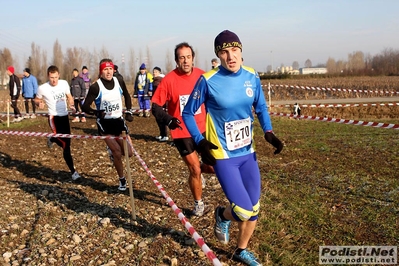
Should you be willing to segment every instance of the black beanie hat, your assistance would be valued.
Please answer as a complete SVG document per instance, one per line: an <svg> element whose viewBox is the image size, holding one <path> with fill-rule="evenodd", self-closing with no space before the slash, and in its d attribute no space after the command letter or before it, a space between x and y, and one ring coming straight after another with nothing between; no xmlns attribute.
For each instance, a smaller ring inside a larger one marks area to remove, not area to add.
<svg viewBox="0 0 399 266"><path fill-rule="evenodd" d="M157 70L161 73L162 72L160 67L156 66L156 68L155 66L153 70Z"/></svg>
<svg viewBox="0 0 399 266"><path fill-rule="evenodd" d="M234 33L228 30L224 30L216 36L214 43L214 50L216 55L218 55L218 52L223 49L230 47L239 47L242 51L242 45L240 40L238 36Z"/></svg>
<svg viewBox="0 0 399 266"><path fill-rule="evenodd" d="M28 72L26 73L31 74L31 70L29 68L25 68L24 71L24 72Z"/></svg>

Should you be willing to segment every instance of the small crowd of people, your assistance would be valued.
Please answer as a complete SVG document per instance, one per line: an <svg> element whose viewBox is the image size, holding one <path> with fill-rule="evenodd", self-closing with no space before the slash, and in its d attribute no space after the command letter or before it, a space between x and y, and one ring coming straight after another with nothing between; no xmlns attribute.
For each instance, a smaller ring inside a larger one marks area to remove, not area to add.
<svg viewBox="0 0 399 266"><path fill-rule="evenodd" d="M274 147L274 154L281 153L283 144L274 133L266 102L258 74L253 68L243 65L242 52L243 47L238 35L226 29L214 38L214 51L217 58L212 59L212 69L206 72L194 66L195 56L194 48L186 42L178 43L174 49L175 69L163 76L159 67L155 67L152 74L148 72L144 63L140 67L135 80L133 97L138 98L140 118L154 116L160 131L159 140L166 141L168 128L174 144L189 171L188 185L193 197L193 206L192 215L202 216L212 209L201 196L205 186L202 173L215 173L229 204L225 206L217 206L214 210L214 235L223 244L229 244L229 231L232 221L238 225L238 234L233 258L247 265L262 265L259 259L247 247L256 226L260 209L261 177L255 150L254 135L254 112L257 116L266 141ZM99 61L99 78L92 84L88 75L79 74L77 69L73 70L73 78L70 86L66 80L60 80L58 66L50 66L47 71L48 82L29 92L23 89L23 96L34 101L36 107L43 108L45 103L48 108L50 126L53 133L70 134L68 112L76 114L80 107L80 116L75 116L72 122L85 122L85 114L95 116L99 135L104 136L120 136L124 130L127 134L129 146L127 156L132 157L132 142L126 122L133 122L132 101L123 78L110 58ZM122 140L113 138L104 139L118 176L118 190L123 191L127 188L122 159L124 152ZM82 177L75 169L70 149L70 138L50 137L47 142L48 147L52 147L54 143L62 147L65 161L71 172L73 181ZM16 83L10 89L12 99L18 100L18 79L14 74L14 69L9 66L10 83ZM123 97L126 111L121 110ZM30 74L29 69L25 69L28 78ZM17 118L18 108L14 106Z"/></svg>
<svg viewBox="0 0 399 266"><path fill-rule="evenodd" d="M11 101L11 106L14 111L14 119L10 122L19 122L24 119L31 118L36 118L36 107L34 101L37 92L38 86L36 77L31 74L31 71L28 67L23 70L23 74L22 83L19 77L15 74L15 70L13 66L9 66L7 69L7 73L9 76L9 86ZM18 106L18 100L21 93L24 100L24 102L26 113L24 116L21 113ZM32 114L30 114L29 105L30 103L32 107Z"/></svg>

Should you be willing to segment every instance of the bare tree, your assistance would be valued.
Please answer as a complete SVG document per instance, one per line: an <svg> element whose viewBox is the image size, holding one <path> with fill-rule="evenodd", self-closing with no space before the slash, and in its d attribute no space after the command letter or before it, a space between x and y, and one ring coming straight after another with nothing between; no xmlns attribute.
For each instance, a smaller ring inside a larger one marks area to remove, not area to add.
<svg viewBox="0 0 399 266"><path fill-rule="evenodd" d="M30 68L32 75L34 75L37 79L38 83L40 84L44 83L47 79L47 71L48 65L47 58L47 54L45 51L41 51L41 50L40 46L38 46L33 42L32 41L31 48L31 54L28 59L26 63L26 67Z"/></svg>
<svg viewBox="0 0 399 266"><path fill-rule="evenodd" d="M139 55L138 57L139 59L137 67L137 71L139 71L139 68L142 63L146 64L144 63L146 63L146 59L143 55L141 48L139 51Z"/></svg>
<svg viewBox="0 0 399 266"><path fill-rule="evenodd" d="M355 71L364 70L365 66L364 54L360 51L356 51L351 54L348 55L348 67L350 71Z"/></svg>
<svg viewBox="0 0 399 266"><path fill-rule="evenodd" d="M65 57L64 62L64 67L66 71L64 78L68 81L72 79L72 71L75 67L79 71L80 66L82 66L83 53L83 49L81 48L73 47L75 48L67 48Z"/></svg>
<svg viewBox="0 0 399 266"><path fill-rule="evenodd" d="M138 58L136 56L135 52L133 48L130 48L129 61L129 74L133 82L138 71L137 67L138 63Z"/></svg>
<svg viewBox="0 0 399 266"><path fill-rule="evenodd" d="M116 60L112 59L109 53L105 46L102 46L102 47L99 53L98 54L98 55L100 59L97 61L103 60L101 59L107 58L111 59L116 63Z"/></svg>
<svg viewBox="0 0 399 266"><path fill-rule="evenodd" d="M368 53L365 57L365 69L369 74L372 70L372 57L370 53Z"/></svg>
<svg viewBox="0 0 399 266"><path fill-rule="evenodd" d="M146 55L147 59L146 62L147 62L146 66L148 70L152 69L153 65L152 56L149 48L147 45L146 50Z"/></svg>
<svg viewBox="0 0 399 266"><path fill-rule="evenodd" d="M336 68L337 72L341 73L345 70L347 69L347 64L346 62L342 60L338 60L336 63Z"/></svg>
<svg viewBox="0 0 399 266"><path fill-rule="evenodd" d="M5 80L7 75L6 71L4 71L8 66L13 65L13 60L11 52L8 48L4 48L3 50L0 50L0 71L1 75L0 79L1 83ZM6 84L2 84L0 85L4 85Z"/></svg>
<svg viewBox="0 0 399 266"><path fill-rule="evenodd" d="M53 46L53 54L52 65L54 65L58 67L60 75L60 78L64 79L66 75L66 71L63 64L64 62L64 57L62 51L61 45L59 43L57 38Z"/></svg>
<svg viewBox="0 0 399 266"><path fill-rule="evenodd" d="M174 68L174 56L172 60L172 54L171 52L167 50L166 54L165 65L165 74L173 70Z"/></svg>
<svg viewBox="0 0 399 266"><path fill-rule="evenodd" d="M372 62L372 67L375 71L377 73L391 75L395 74L399 74L399 52L397 49L396 51L391 48L385 48L381 53L373 57Z"/></svg>
<svg viewBox="0 0 399 266"><path fill-rule="evenodd" d="M329 57L326 63L326 66L328 73L333 74L338 73L335 59L334 59L330 57Z"/></svg>
<svg viewBox="0 0 399 266"><path fill-rule="evenodd" d="M294 61L292 65L294 71L295 70L299 70L299 65L298 61Z"/></svg>
<svg viewBox="0 0 399 266"><path fill-rule="evenodd" d="M47 62L48 61L47 57L47 53L44 51L42 51L41 56L39 55L41 58L40 62L41 61L42 62L40 66L39 67L38 71L38 75L40 75L41 79L37 78L37 80L39 84L43 83L48 79L47 70L48 69Z"/></svg>
<svg viewBox="0 0 399 266"><path fill-rule="evenodd" d="M199 59L198 49L196 49L194 50L195 54L194 61L194 66L200 68Z"/></svg>
<svg viewBox="0 0 399 266"><path fill-rule="evenodd" d="M305 62L304 66L307 68L311 68L312 67L312 63L310 59L307 59Z"/></svg>

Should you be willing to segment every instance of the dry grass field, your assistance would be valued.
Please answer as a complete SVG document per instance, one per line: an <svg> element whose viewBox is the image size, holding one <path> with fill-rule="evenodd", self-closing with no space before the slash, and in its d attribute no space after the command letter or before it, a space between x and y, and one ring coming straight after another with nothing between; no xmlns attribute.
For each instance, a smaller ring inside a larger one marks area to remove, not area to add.
<svg viewBox="0 0 399 266"><path fill-rule="evenodd" d="M135 183L134 191L137 220L132 222L128 191L118 193L116 174L108 158L104 142L92 139L72 139L72 151L76 166L84 178L79 182L73 182L63 161L61 149L57 147L49 150L46 145L46 138L9 135L0 134L0 261L2 265L169 265L176 261L181 265L212 265L176 216L139 162L140 157L183 213L187 214L192 204L187 182L188 172L175 147L155 141L158 130L154 118L135 117L129 125L130 132L137 155L130 159L132 177ZM273 116L272 121L275 133L286 145L281 154L274 156L272 148L264 139L256 120L255 136L259 165L262 176L261 212L257 228L248 247L260 257L264 265L318 265L318 253L320 245L399 245L399 181L398 177L399 145L399 130L350 125ZM355 119L399 124L399 107L343 107L337 108L302 108L303 115L312 115ZM232 225L230 245L219 244L213 234L213 212L200 218L186 217L223 265L241 265L231 259L238 227ZM0 130L39 132L49 132L46 117L41 116L35 119L26 119L7 128L6 124L0 124ZM216 176L204 175L207 181L203 196L206 203L216 206L226 202ZM71 123L72 133L78 135L95 135L97 131L94 118L88 118L88 123ZM303 90L281 89L277 95L293 95L301 99ZM328 84L326 80L301 80L290 85ZM332 86L350 87L342 81L330 81ZM1 100L9 99L5 91L0 91ZM1 102L0 112L4 112L6 105ZM291 113L290 109L281 108L281 112ZM372 79L372 86L378 86L377 81ZM390 89L399 91L399 86ZM390 86L383 82L381 86Z"/></svg>

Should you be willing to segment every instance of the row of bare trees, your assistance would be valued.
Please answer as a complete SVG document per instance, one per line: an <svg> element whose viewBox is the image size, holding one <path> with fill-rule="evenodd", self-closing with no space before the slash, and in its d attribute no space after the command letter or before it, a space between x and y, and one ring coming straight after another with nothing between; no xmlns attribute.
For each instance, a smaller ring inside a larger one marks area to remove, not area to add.
<svg viewBox="0 0 399 266"><path fill-rule="evenodd" d="M11 52L8 48L3 48L5 49L0 50L0 74L1 72L0 79L0 85L4 85L6 80L6 74L7 76L5 69L7 69L8 66L12 65L13 61L13 58Z"/></svg>
<svg viewBox="0 0 399 266"><path fill-rule="evenodd" d="M127 63L120 61L111 55L105 47L99 50L90 50L77 47L67 48L64 53L60 43L56 40L53 46L53 50L51 59L48 58L47 52L33 42L31 45L31 52L24 66L20 67L15 61L9 48L0 49L0 72L3 77L0 77L1 82L5 79L6 74L4 70L10 65L16 66L16 74L21 74L23 68L29 67L32 73L37 79L39 84L43 83L47 81L47 68L51 65L55 65L59 68L61 78L69 81L72 77L72 71L75 67L80 71L83 66L87 66L89 70L92 79L98 78L98 64L101 59L106 58L110 58L119 66L119 70L124 77L126 81L131 82L135 77L142 62L146 63L147 69L151 70L154 67L151 53L148 46L144 54L140 49L138 55L132 47L127 58ZM173 51L166 51L165 64L163 69L163 73L167 73L175 68ZM195 57L195 64L198 65L198 57Z"/></svg>
<svg viewBox="0 0 399 266"><path fill-rule="evenodd" d="M125 80L130 81L135 78L139 66L142 62L146 62L147 69L154 67L151 53L148 45L144 54L141 49L137 55L133 48L130 49L127 63L120 62L109 53L104 46L98 52L96 49L90 50L77 47L67 48L64 54L60 43L56 40L53 46L53 51L51 60L48 59L47 51L43 50L33 42L31 45L31 53L25 65L18 69L29 67L34 75L37 77L39 83L44 83L47 79L46 70L49 65L57 65L60 70L61 78L68 80L72 79L72 70L76 67L79 71L84 65L88 67L92 78L96 78L98 74L98 62L103 58L111 58L119 67L121 73L125 78ZM348 54L348 60L336 60L329 57L325 65L319 65L316 67L326 67L329 74L336 74L343 73L351 75L399 75L399 50L395 50L391 48L385 48L382 52L374 56L358 51ZM10 49L6 48L0 50L0 72L2 76L0 78L0 84L4 80L6 74L4 70L10 65L17 65L11 53ZM167 73L175 67L173 51L166 51L164 73ZM195 50L196 55L194 65L199 66L199 60L198 51ZM305 63L305 67L312 67L312 62L308 58ZM294 60L293 67L294 70L299 68L299 63Z"/></svg>
<svg viewBox="0 0 399 266"><path fill-rule="evenodd" d="M391 48L385 48L382 52L378 54L373 56L369 54L365 55L362 51L356 51L352 53L348 54L348 61L340 60L336 61L336 60L332 58L328 58L326 65L327 70L330 74L343 73L345 72L351 74L384 75L399 75L399 50L395 50Z"/></svg>

